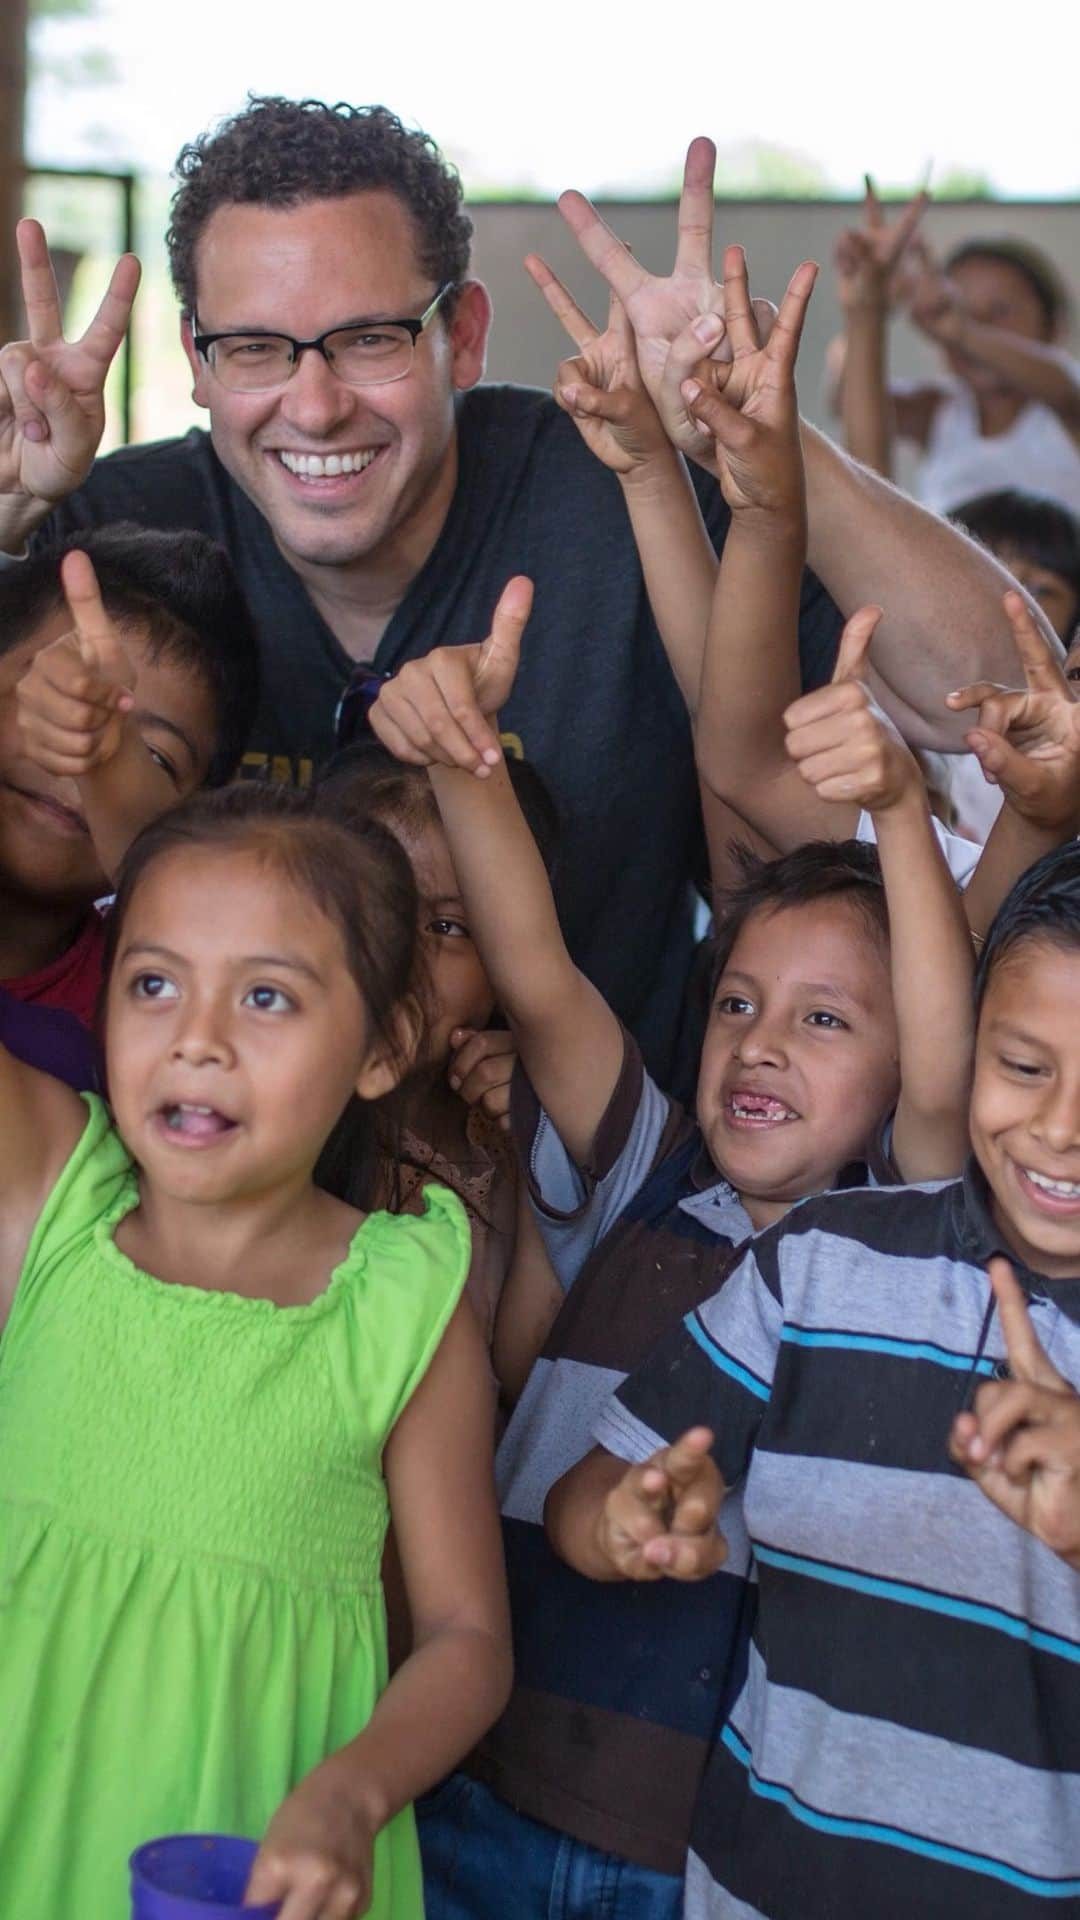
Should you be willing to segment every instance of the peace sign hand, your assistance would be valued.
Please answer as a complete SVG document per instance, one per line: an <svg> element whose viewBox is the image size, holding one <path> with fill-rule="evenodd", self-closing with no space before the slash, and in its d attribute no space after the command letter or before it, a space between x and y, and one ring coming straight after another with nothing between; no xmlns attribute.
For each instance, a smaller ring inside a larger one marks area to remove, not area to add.
<svg viewBox="0 0 1080 1920"><path fill-rule="evenodd" d="M1000 786L1014 811L1038 827L1052 832L1074 832L1080 817L1080 708L1055 653L1035 622L1023 595L1012 589L1003 598L1024 673L1025 690L1011 689L989 682L974 683L948 695L946 704L955 712L978 707L977 725L965 735L965 742L978 759L989 784Z"/></svg>
<svg viewBox="0 0 1080 1920"><path fill-rule="evenodd" d="M1047 1358L1033 1327L1025 1297L1008 1260L996 1256L988 1265L1007 1353L1011 1379L984 1383L977 1391L973 1412L958 1414L950 1434L949 1453L1000 1510L1080 1571L1080 1397Z"/></svg>
<svg viewBox="0 0 1080 1920"><path fill-rule="evenodd" d="M525 268L580 351L560 363L554 387L554 399L575 422L586 444L601 462L623 477L669 451L667 435L641 381L633 332L622 303L615 294L611 294L607 329L601 333L582 311L558 277L539 256L530 253L525 260Z"/></svg>
<svg viewBox="0 0 1080 1920"><path fill-rule="evenodd" d="M13 551L56 504L77 488L88 475L105 426L104 390L107 373L126 332L140 275L140 265L133 255L124 255L115 267L105 297L80 340L65 340L58 290L44 232L37 220L23 219L16 230L30 338L0 348L0 541Z"/></svg>
<svg viewBox="0 0 1080 1920"><path fill-rule="evenodd" d="M61 578L74 629L37 653L15 689L20 736L27 754L42 769L57 776L79 778L108 763L120 750L125 740L125 717L134 708L134 667L103 604L90 557L76 549L61 561Z"/></svg>
<svg viewBox="0 0 1080 1920"><path fill-rule="evenodd" d="M714 210L712 185L717 152L712 141L699 137L692 141L687 152L678 218L678 242L674 269L668 277L649 274L580 192L568 191L559 197L559 209L587 257L622 303L634 333L642 381L659 414L669 438L688 457L708 464L709 438L694 425L681 398L681 385L702 353L726 350L722 340L724 292L713 277L712 256ZM755 302L756 317L764 339L775 312L768 301ZM697 325L702 330L696 336L689 331Z"/></svg>
<svg viewBox="0 0 1080 1920"><path fill-rule="evenodd" d="M752 509L805 515L804 486L795 383L795 365L806 313L818 271L814 262L803 262L792 277L774 324L764 341L750 295L746 258L742 246L729 246L724 252L724 330L732 358L700 360L692 378L683 383L682 396L696 428L712 437L712 456L709 464L718 477L726 502L735 514Z"/></svg>
<svg viewBox="0 0 1080 1920"><path fill-rule="evenodd" d="M886 222L884 211L869 174L865 177L864 222L863 227L844 230L838 241L834 254L838 298L847 312L862 307L880 308L891 303L894 277L929 204L929 193L922 188L891 226Z"/></svg>

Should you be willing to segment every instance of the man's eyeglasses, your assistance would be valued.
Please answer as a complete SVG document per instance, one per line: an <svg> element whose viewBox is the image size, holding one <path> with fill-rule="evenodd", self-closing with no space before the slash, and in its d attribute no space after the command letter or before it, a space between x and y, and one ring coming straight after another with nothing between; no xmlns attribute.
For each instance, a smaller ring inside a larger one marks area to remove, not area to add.
<svg viewBox="0 0 1080 1920"><path fill-rule="evenodd" d="M420 317L358 322L332 329L311 340L299 340L287 335L258 331L239 333L194 333L193 346L210 366L221 385L233 391L252 392L268 390L285 384L295 371L304 350L317 350L337 377L354 388L402 380L411 369L417 340L428 326L455 283L445 283Z"/></svg>

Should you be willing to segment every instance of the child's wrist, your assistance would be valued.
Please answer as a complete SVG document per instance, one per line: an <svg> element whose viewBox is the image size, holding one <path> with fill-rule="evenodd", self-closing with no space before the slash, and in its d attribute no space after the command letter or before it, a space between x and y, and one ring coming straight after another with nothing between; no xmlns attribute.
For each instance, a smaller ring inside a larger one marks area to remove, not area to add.
<svg viewBox="0 0 1080 1920"><path fill-rule="evenodd" d="M664 442L629 469L619 472L618 478L623 491L637 500L667 496L672 483L679 475L680 458L672 443L665 438Z"/></svg>

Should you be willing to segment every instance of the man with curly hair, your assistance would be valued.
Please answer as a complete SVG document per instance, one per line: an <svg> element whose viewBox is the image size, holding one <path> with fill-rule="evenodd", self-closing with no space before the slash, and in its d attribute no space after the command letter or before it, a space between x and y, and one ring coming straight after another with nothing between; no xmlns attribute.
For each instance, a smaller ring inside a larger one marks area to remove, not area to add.
<svg viewBox="0 0 1080 1920"><path fill-rule="evenodd" d="M384 109L252 96L243 110L182 150L167 242L196 403L208 410L210 430L94 459L104 423L104 376L127 327L139 265L122 259L96 318L80 341L66 342L44 234L32 220L19 227L30 337L0 350L0 552L117 518L215 535L231 553L260 632L264 694L248 768L305 780L333 744L335 707L352 670L389 673L433 648L482 639L502 585L520 571L537 584L524 661L502 724L552 785L566 829L557 882L569 947L640 1040L660 1082L672 1085L693 936L692 876L704 869L690 727L652 620L618 481L590 456L573 423L545 392L481 383L492 308L485 287L469 273L470 228L459 179L429 138ZM924 744L941 744L943 691L1009 665L994 564L817 438L808 464L812 558L826 582L807 574L799 639L806 686L829 677L843 607L878 599L889 607L875 655L897 696L892 708ZM717 486L694 472L705 523L719 548L729 518ZM681 283L653 281L660 306Z"/></svg>

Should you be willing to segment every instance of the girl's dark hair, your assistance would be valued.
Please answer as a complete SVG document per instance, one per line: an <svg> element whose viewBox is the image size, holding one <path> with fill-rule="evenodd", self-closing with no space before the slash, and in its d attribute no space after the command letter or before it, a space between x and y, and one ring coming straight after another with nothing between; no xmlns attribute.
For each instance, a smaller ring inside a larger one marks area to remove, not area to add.
<svg viewBox="0 0 1080 1920"><path fill-rule="evenodd" d="M463 210L461 179L426 132L407 128L388 108L250 94L244 108L181 149L174 171L177 181L166 240L172 279L186 318L196 311L195 255L200 234L221 205L246 204L270 208L294 208L308 201L333 198L359 191L385 190L397 196L410 216L415 233L418 264L436 290L448 283L456 290L468 275L472 222ZM443 304L442 317L448 322L455 298L453 291Z"/></svg>
<svg viewBox="0 0 1080 1920"><path fill-rule="evenodd" d="M734 841L729 849L740 870L740 878L732 885L718 892L714 904L716 929L713 941L711 975L713 989L728 962L739 935L749 918L759 910L777 911L826 899L842 899L849 902L862 918L868 931L884 949L888 947L889 931L885 891L877 847L851 838L843 842L811 841L773 860L764 859L743 844Z"/></svg>
<svg viewBox="0 0 1080 1920"><path fill-rule="evenodd" d="M438 806L425 768L400 762L377 739L370 737L352 743L335 754L317 777L317 808L345 824L372 818L412 833L439 819ZM550 876L555 865L560 830L557 807L542 777L530 762L506 755L505 763L510 783Z"/></svg>
<svg viewBox="0 0 1080 1920"><path fill-rule="evenodd" d="M986 259L1009 267L1024 279L1039 303L1048 335L1055 335L1068 320L1069 300L1065 284L1053 262L1039 249L1024 241L1008 236L991 236L986 238L972 237L960 243L949 252L944 261L944 271L947 276L965 262Z"/></svg>
<svg viewBox="0 0 1080 1920"><path fill-rule="evenodd" d="M212 699L217 730L205 785L218 786L234 777L255 719L259 693L258 643L250 614L226 551L206 535L190 530L158 531L123 522L73 533L60 543L37 548L16 566L0 567L0 654L28 639L65 602L59 567L64 554L76 549L87 553L92 562L107 613L122 626L137 626L146 634L152 662L165 655L205 686Z"/></svg>
<svg viewBox="0 0 1080 1920"><path fill-rule="evenodd" d="M997 552L1003 547L1013 548L1028 562L1065 578L1080 600L1080 519L1063 504L1046 496L1011 488L984 493L950 510L949 517L982 544Z"/></svg>
<svg viewBox="0 0 1080 1920"><path fill-rule="evenodd" d="M106 923L101 1011L131 903L141 880L157 859L188 848L247 852L285 877L340 929L349 971L364 1002L369 1030L406 1069L411 1056L398 1016L407 1002L412 1009L417 955L417 893L410 863L393 836L374 820L347 829L315 811L309 796L281 784L250 782L213 792L199 792L149 825L134 841L123 863L112 908ZM372 1105L353 1095L326 1142L314 1173L317 1183L357 1207L368 1208L384 1195L383 1158L394 1146L372 1115Z"/></svg>
<svg viewBox="0 0 1080 1920"><path fill-rule="evenodd" d="M975 976L975 1011L980 1013L994 968L1024 941L1039 940L1065 950L1080 950L1080 841L1072 840L1043 857L1019 879L998 910L988 932ZM1071 1010L1062 1008L1063 1021L1071 1018Z"/></svg>

